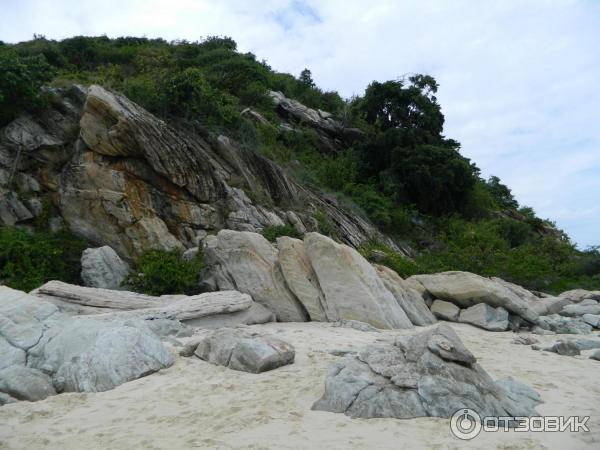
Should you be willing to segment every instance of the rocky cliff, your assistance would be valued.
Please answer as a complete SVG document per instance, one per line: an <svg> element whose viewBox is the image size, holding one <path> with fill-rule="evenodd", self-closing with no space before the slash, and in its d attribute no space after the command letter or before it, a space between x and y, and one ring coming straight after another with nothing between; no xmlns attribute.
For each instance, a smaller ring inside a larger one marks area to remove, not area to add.
<svg viewBox="0 0 600 450"><path fill-rule="evenodd" d="M245 231L259 231L267 226L292 225L301 232L319 230L319 224L313 216L317 213L327 216L341 241L355 247L373 236L396 247L366 220L340 207L334 199L297 182L270 160L252 151L244 149L226 136L213 136L167 124L126 98L97 86L84 87L75 85L69 88L51 90L51 106L38 114L21 116L0 131L0 225L27 225L42 216L54 227L64 225L94 243L112 246L123 258L132 259L148 248L183 248L197 245L199 239L224 228ZM282 118L284 127L292 128L294 120L308 120L319 133L326 147L356 137L356 130L346 129L324 112L311 110L274 92L274 106Z"/></svg>

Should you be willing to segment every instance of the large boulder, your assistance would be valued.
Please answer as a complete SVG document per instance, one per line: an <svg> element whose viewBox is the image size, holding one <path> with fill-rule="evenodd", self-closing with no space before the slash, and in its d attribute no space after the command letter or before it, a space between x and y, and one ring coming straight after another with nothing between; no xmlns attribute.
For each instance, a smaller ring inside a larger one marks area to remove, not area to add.
<svg viewBox="0 0 600 450"><path fill-rule="evenodd" d="M481 303L462 310L459 317L459 322L467 323L491 331L504 331L508 329L509 323L509 314L503 307L494 308L484 303Z"/></svg>
<svg viewBox="0 0 600 450"><path fill-rule="evenodd" d="M584 300L588 299L592 299L600 302L600 291L590 291L582 289L575 289L573 290L566 291L558 295L562 298L565 298L574 303L578 303Z"/></svg>
<svg viewBox="0 0 600 450"><path fill-rule="evenodd" d="M329 369L325 382L325 391L321 399L315 402L312 409L342 413L357 418L391 417L396 418L410 418L426 416L449 417L462 408L472 408L483 416L527 416L535 414L534 406L540 401L528 388L515 381L497 383L477 364L474 355L466 348L453 330L445 323L432 329L412 336L401 336L394 344L382 343L370 345L358 355L348 355L334 363ZM529 392L526 397L515 394L518 392Z"/></svg>
<svg viewBox="0 0 600 450"><path fill-rule="evenodd" d="M84 251L81 258L81 264L82 268L81 275L84 285L89 287L111 289L119 289L129 274L130 270L129 265L121 259L115 251L109 245L97 248L89 248Z"/></svg>
<svg viewBox="0 0 600 450"><path fill-rule="evenodd" d="M235 289L248 294L256 301L275 313L278 320L283 321L305 321L309 318L306 309L288 288L277 260L277 250L260 234L249 232L237 232L230 230L222 230L215 236L207 237L204 242L204 259L206 267L203 277L206 283L211 283L213 288L218 290Z"/></svg>
<svg viewBox="0 0 600 450"><path fill-rule="evenodd" d="M540 316L538 322L538 327L550 331L560 334L588 334L592 332L592 327L581 319L561 316L557 314L546 316Z"/></svg>
<svg viewBox="0 0 600 450"><path fill-rule="evenodd" d="M213 332L198 343L195 352L196 356L210 363L227 367L234 370L256 373L260 373L293 363L295 356L295 350L291 345L273 336L259 334L240 329L225 328Z"/></svg>
<svg viewBox="0 0 600 450"><path fill-rule="evenodd" d="M538 315L529 303L517 295L513 290L498 282L478 275L466 272L454 271L452 272L444 272L436 274L416 275L410 278L417 280L434 297L454 303L462 308L467 308L479 303L484 303L494 307L502 307L511 313L519 316L531 323L536 323Z"/></svg>
<svg viewBox="0 0 600 450"><path fill-rule="evenodd" d="M35 401L42 400L52 395L57 395L53 386L51 378L47 375L38 370L22 365L13 365L4 369L0 370L0 392L3 392L15 399L20 400Z"/></svg>
<svg viewBox="0 0 600 450"><path fill-rule="evenodd" d="M22 349L14 346L10 344L7 340L0 336L0 370L13 365L24 365L26 362L26 352Z"/></svg>
<svg viewBox="0 0 600 450"><path fill-rule="evenodd" d="M600 305L595 301L594 304L585 304L585 306L582 302L578 304L573 304L567 305L563 307L559 314L565 316L571 317L575 317L582 316L586 314L593 315L600 315Z"/></svg>
<svg viewBox="0 0 600 450"><path fill-rule="evenodd" d="M582 320L588 324L595 328L600 328L600 315L586 314L582 315Z"/></svg>

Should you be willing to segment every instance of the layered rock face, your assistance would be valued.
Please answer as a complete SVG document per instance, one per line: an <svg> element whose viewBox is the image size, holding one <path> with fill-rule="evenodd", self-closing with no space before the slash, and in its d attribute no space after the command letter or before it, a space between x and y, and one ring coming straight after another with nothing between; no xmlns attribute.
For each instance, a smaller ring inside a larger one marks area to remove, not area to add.
<svg viewBox="0 0 600 450"><path fill-rule="evenodd" d="M75 86L68 90L54 90L55 101L50 109L35 116L22 116L0 131L0 225L26 224L42 214L50 203L69 228L97 244L111 246L122 258L131 259L147 248L179 248L196 246L201 237L224 228L254 231L270 226L289 224L301 231L318 229L318 222L311 216L317 212L326 214L343 242L355 246L375 235L394 246L368 222L345 211L333 200L301 185L287 176L277 165L257 154L243 149L226 137L207 138L189 129L175 129L127 99L97 86L87 88ZM344 131L339 127L329 127L330 138Z"/></svg>
<svg viewBox="0 0 600 450"><path fill-rule="evenodd" d="M287 237L278 238L276 245L271 245L261 234L223 230L215 236L208 236L204 242L204 253L205 269L202 275L205 288L212 290L235 289L248 294L257 302L274 312L279 321L326 321L355 320L367 323L378 328L411 328L415 325L427 325L436 321L420 295L405 284L395 272L373 266L354 249L317 233L307 233L303 241Z"/></svg>
<svg viewBox="0 0 600 450"><path fill-rule="evenodd" d="M346 356L332 365L326 377L324 395L314 404L312 409L341 413L357 418L375 418L379 417L410 418L426 416L449 417L462 408L472 408L482 416L529 416L536 413L534 407L541 402L539 395L530 388L512 379L495 381L477 364L474 355L466 348L453 330L444 323L435 328L412 336L400 336L395 343L372 344L358 354Z"/></svg>

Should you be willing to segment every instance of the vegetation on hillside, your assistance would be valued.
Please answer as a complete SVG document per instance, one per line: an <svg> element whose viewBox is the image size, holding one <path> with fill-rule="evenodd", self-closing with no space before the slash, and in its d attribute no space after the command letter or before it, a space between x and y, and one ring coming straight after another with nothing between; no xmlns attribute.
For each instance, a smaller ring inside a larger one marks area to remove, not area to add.
<svg viewBox="0 0 600 450"><path fill-rule="evenodd" d="M371 220L383 231L398 240L410 243L419 253L411 262L390 252L385 262L403 274L449 270L466 270L490 276L499 276L535 289L554 291L575 287L600 288L600 255L597 248L579 252L564 234L536 216L531 208L520 206L507 187L495 176L483 180L476 165L460 154L460 143L443 135L444 117L436 97L438 83L429 75L418 75L382 82L373 81L362 96L346 100L335 92L325 92L317 87L308 69L297 76L277 72L250 53L238 53L236 43L228 37L212 37L196 42L140 38L75 37L56 42L37 36L33 40L13 45L0 44L0 125L5 124L23 110L41 107L45 101L39 86L49 81L56 86L72 83L97 83L121 92L153 113L169 121L190 123L209 132L223 132L236 139L247 148L273 159L303 181L330 193ZM298 132L291 133L281 130L267 90L279 91L311 107L331 112L348 127L359 128L365 136L337 152L324 152L314 129L297 123ZM260 112L269 124L258 124L239 115L246 106ZM333 238L336 234L325 216L314 217ZM290 230L266 230L265 235L272 239ZM379 243L370 243L369 248L382 248Z"/></svg>

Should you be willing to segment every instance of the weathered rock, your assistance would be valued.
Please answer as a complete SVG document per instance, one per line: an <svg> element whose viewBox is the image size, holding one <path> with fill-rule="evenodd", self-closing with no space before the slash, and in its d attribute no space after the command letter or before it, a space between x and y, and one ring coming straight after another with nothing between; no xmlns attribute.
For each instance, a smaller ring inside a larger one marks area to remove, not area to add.
<svg viewBox="0 0 600 450"><path fill-rule="evenodd" d="M582 315L582 320L588 324L595 328L600 328L600 315L586 314Z"/></svg>
<svg viewBox="0 0 600 450"><path fill-rule="evenodd" d="M574 345L581 351L596 349L600 349L600 340L586 339L569 339L568 342Z"/></svg>
<svg viewBox="0 0 600 450"><path fill-rule="evenodd" d="M18 400L36 401L45 399L49 396L57 394L52 384L52 380L45 374L38 370L20 365L13 365L1 370L0 371L0 391L6 393L11 397Z"/></svg>
<svg viewBox="0 0 600 450"><path fill-rule="evenodd" d="M547 316L540 316L538 322L538 327L560 334L588 334L592 332L592 327L579 318L564 317L557 314Z"/></svg>
<svg viewBox="0 0 600 450"><path fill-rule="evenodd" d="M566 306L571 304L571 302L568 298L556 297L545 297L547 298L542 298L535 302L531 302L530 304L535 311L541 316L557 314Z"/></svg>
<svg viewBox="0 0 600 450"><path fill-rule="evenodd" d="M534 406L540 399L528 388L513 380L495 383L477 363L475 358L464 346L452 329L442 323L435 328L412 336L401 336L395 344L375 344L367 347L357 356L349 355L337 361L330 367L325 382L325 391L322 397L313 405L313 409L342 413L354 417L367 418L382 417L409 418L426 416L449 417L460 408L472 408L484 416L525 416L535 414Z"/></svg>
<svg viewBox="0 0 600 450"><path fill-rule="evenodd" d="M225 328L213 332L198 343L195 353L199 358L214 364L224 366L234 370L256 373L260 373L293 363L295 355L295 350L291 345L273 336L261 335L238 329Z"/></svg>
<svg viewBox="0 0 600 450"><path fill-rule="evenodd" d="M574 303L578 303L586 299L592 299L600 302L600 291L589 291L582 289L573 289L575 290L566 291L560 294L559 293L559 297L570 299L569 300Z"/></svg>
<svg viewBox="0 0 600 450"><path fill-rule="evenodd" d="M536 323L538 315L526 300L521 299L512 290L497 282L471 273L454 271L428 275L418 275L411 277L423 285L427 292L440 299L452 302L464 309L479 303L484 303L494 307L502 307L508 311L521 317L531 323Z"/></svg>
<svg viewBox="0 0 600 450"><path fill-rule="evenodd" d="M377 272L386 287L394 296L399 305L405 313L413 325L422 326L430 325L437 322L435 317L425 302L422 296L417 291L413 289L394 271L386 266L374 265Z"/></svg>
<svg viewBox="0 0 600 450"><path fill-rule="evenodd" d="M536 344L540 341L539 340L530 335L519 335L511 341L513 344L526 345L531 345Z"/></svg>
<svg viewBox="0 0 600 450"><path fill-rule="evenodd" d="M18 401L18 400L2 392L0 392L0 406L2 406L10 403L14 403Z"/></svg>
<svg viewBox="0 0 600 450"><path fill-rule="evenodd" d="M413 328L412 324L392 293L388 290L372 265L367 261L354 249L344 245L338 244L329 238L316 233L307 233L304 239L304 248L306 256L314 271L325 300L325 310L330 321L344 320L356 320L368 323L378 328Z"/></svg>
<svg viewBox="0 0 600 450"><path fill-rule="evenodd" d="M570 341L558 341L551 346L543 349L544 351L556 353L560 355L569 356L576 356L580 354L580 350L576 344Z"/></svg>
<svg viewBox="0 0 600 450"><path fill-rule="evenodd" d="M595 360L600 361L600 350L597 350L589 356L589 358Z"/></svg>
<svg viewBox="0 0 600 450"><path fill-rule="evenodd" d="M439 319L453 322L457 322L459 318L460 313L460 309L452 303L441 300L435 300L431 307L431 312Z"/></svg>
<svg viewBox="0 0 600 450"><path fill-rule="evenodd" d="M509 329L514 332L518 331L522 328L528 328L527 326L523 327L523 325L528 325L521 317L513 314L509 314Z"/></svg>
<svg viewBox="0 0 600 450"><path fill-rule="evenodd" d="M509 316L508 312L502 307L494 308L484 303L481 303L462 310L459 317L459 322L471 324L490 331L504 331L508 329L509 324L508 320Z"/></svg>
<svg viewBox="0 0 600 450"><path fill-rule="evenodd" d="M556 332L549 330L547 330L539 326L534 326L531 331L533 333L531 334L542 335L554 335L557 333Z"/></svg>
<svg viewBox="0 0 600 450"><path fill-rule="evenodd" d="M193 261L197 258L200 252L199 247L195 247L188 249L184 252L183 253L181 257L183 261L189 261L187 262Z"/></svg>
<svg viewBox="0 0 600 450"><path fill-rule="evenodd" d="M204 258L206 269L202 277L211 280L217 290L235 289L248 294L256 301L275 313L278 320L283 321L305 321L309 318L306 309L288 288L277 260L277 251L263 236L256 233L222 230L212 239L205 239Z"/></svg>
<svg viewBox="0 0 600 450"><path fill-rule="evenodd" d="M0 335L0 370L1 370L12 365L25 365L26 361L26 355L25 351L19 348L12 345L5 339Z"/></svg>
<svg viewBox="0 0 600 450"><path fill-rule="evenodd" d="M57 392L98 392L108 390L128 381L136 379L172 365L174 359L157 336L148 329L143 322L106 322L85 318L77 320L73 319L57 324L46 331L40 342L29 351L28 365L51 374Z"/></svg>
<svg viewBox="0 0 600 450"><path fill-rule="evenodd" d="M523 405L533 411L535 407L543 402L539 393L530 387L520 382L509 376L496 381L495 384L503 389L513 401Z"/></svg>
<svg viewBox="0 0 600 450"><path fill-rule="evenodd" d="M107 246L96 248L89 248L84 251L82 255L81 262L82 269L81 276L85 286L97 288L112 289L119 289L122 285L130 271L128 264L121 259L113 249Z"/></svg>
<svg viewBox="0 0 600 450"><path fill-rule="evenodd" d="M595 306L599 304L598 301L591 299L584 299L578 304L581 306Z"/></svg>
<svg viewBox="0 0 600 450"><path fill-rule="evenodd" d="M333 323L333 327L339 327L355 329L355 330L367 332L379 332L378 329L366 323L358 321L352 320L341 320Z"/></svg>
<svg viewBox="0 0 600 450"><path fill-rule="evenodd" d="M600 305L596 303L592 305L583 305L582 303L576 304L567 305L561 310L559 314L564 316L571 317L583 316L585 314L596 315L600 315Z"/></svg>
<svg viewBox="0 0 600 450"><path fill-rule="evenodd" d="M217 314L191 319L184 322L191 327L207 329L214 329L226 327L233 327L237 325L251 325L277 321L274 313L258 303L253 302L251 306L247 309L240 311L228 313Z"/></svg>

